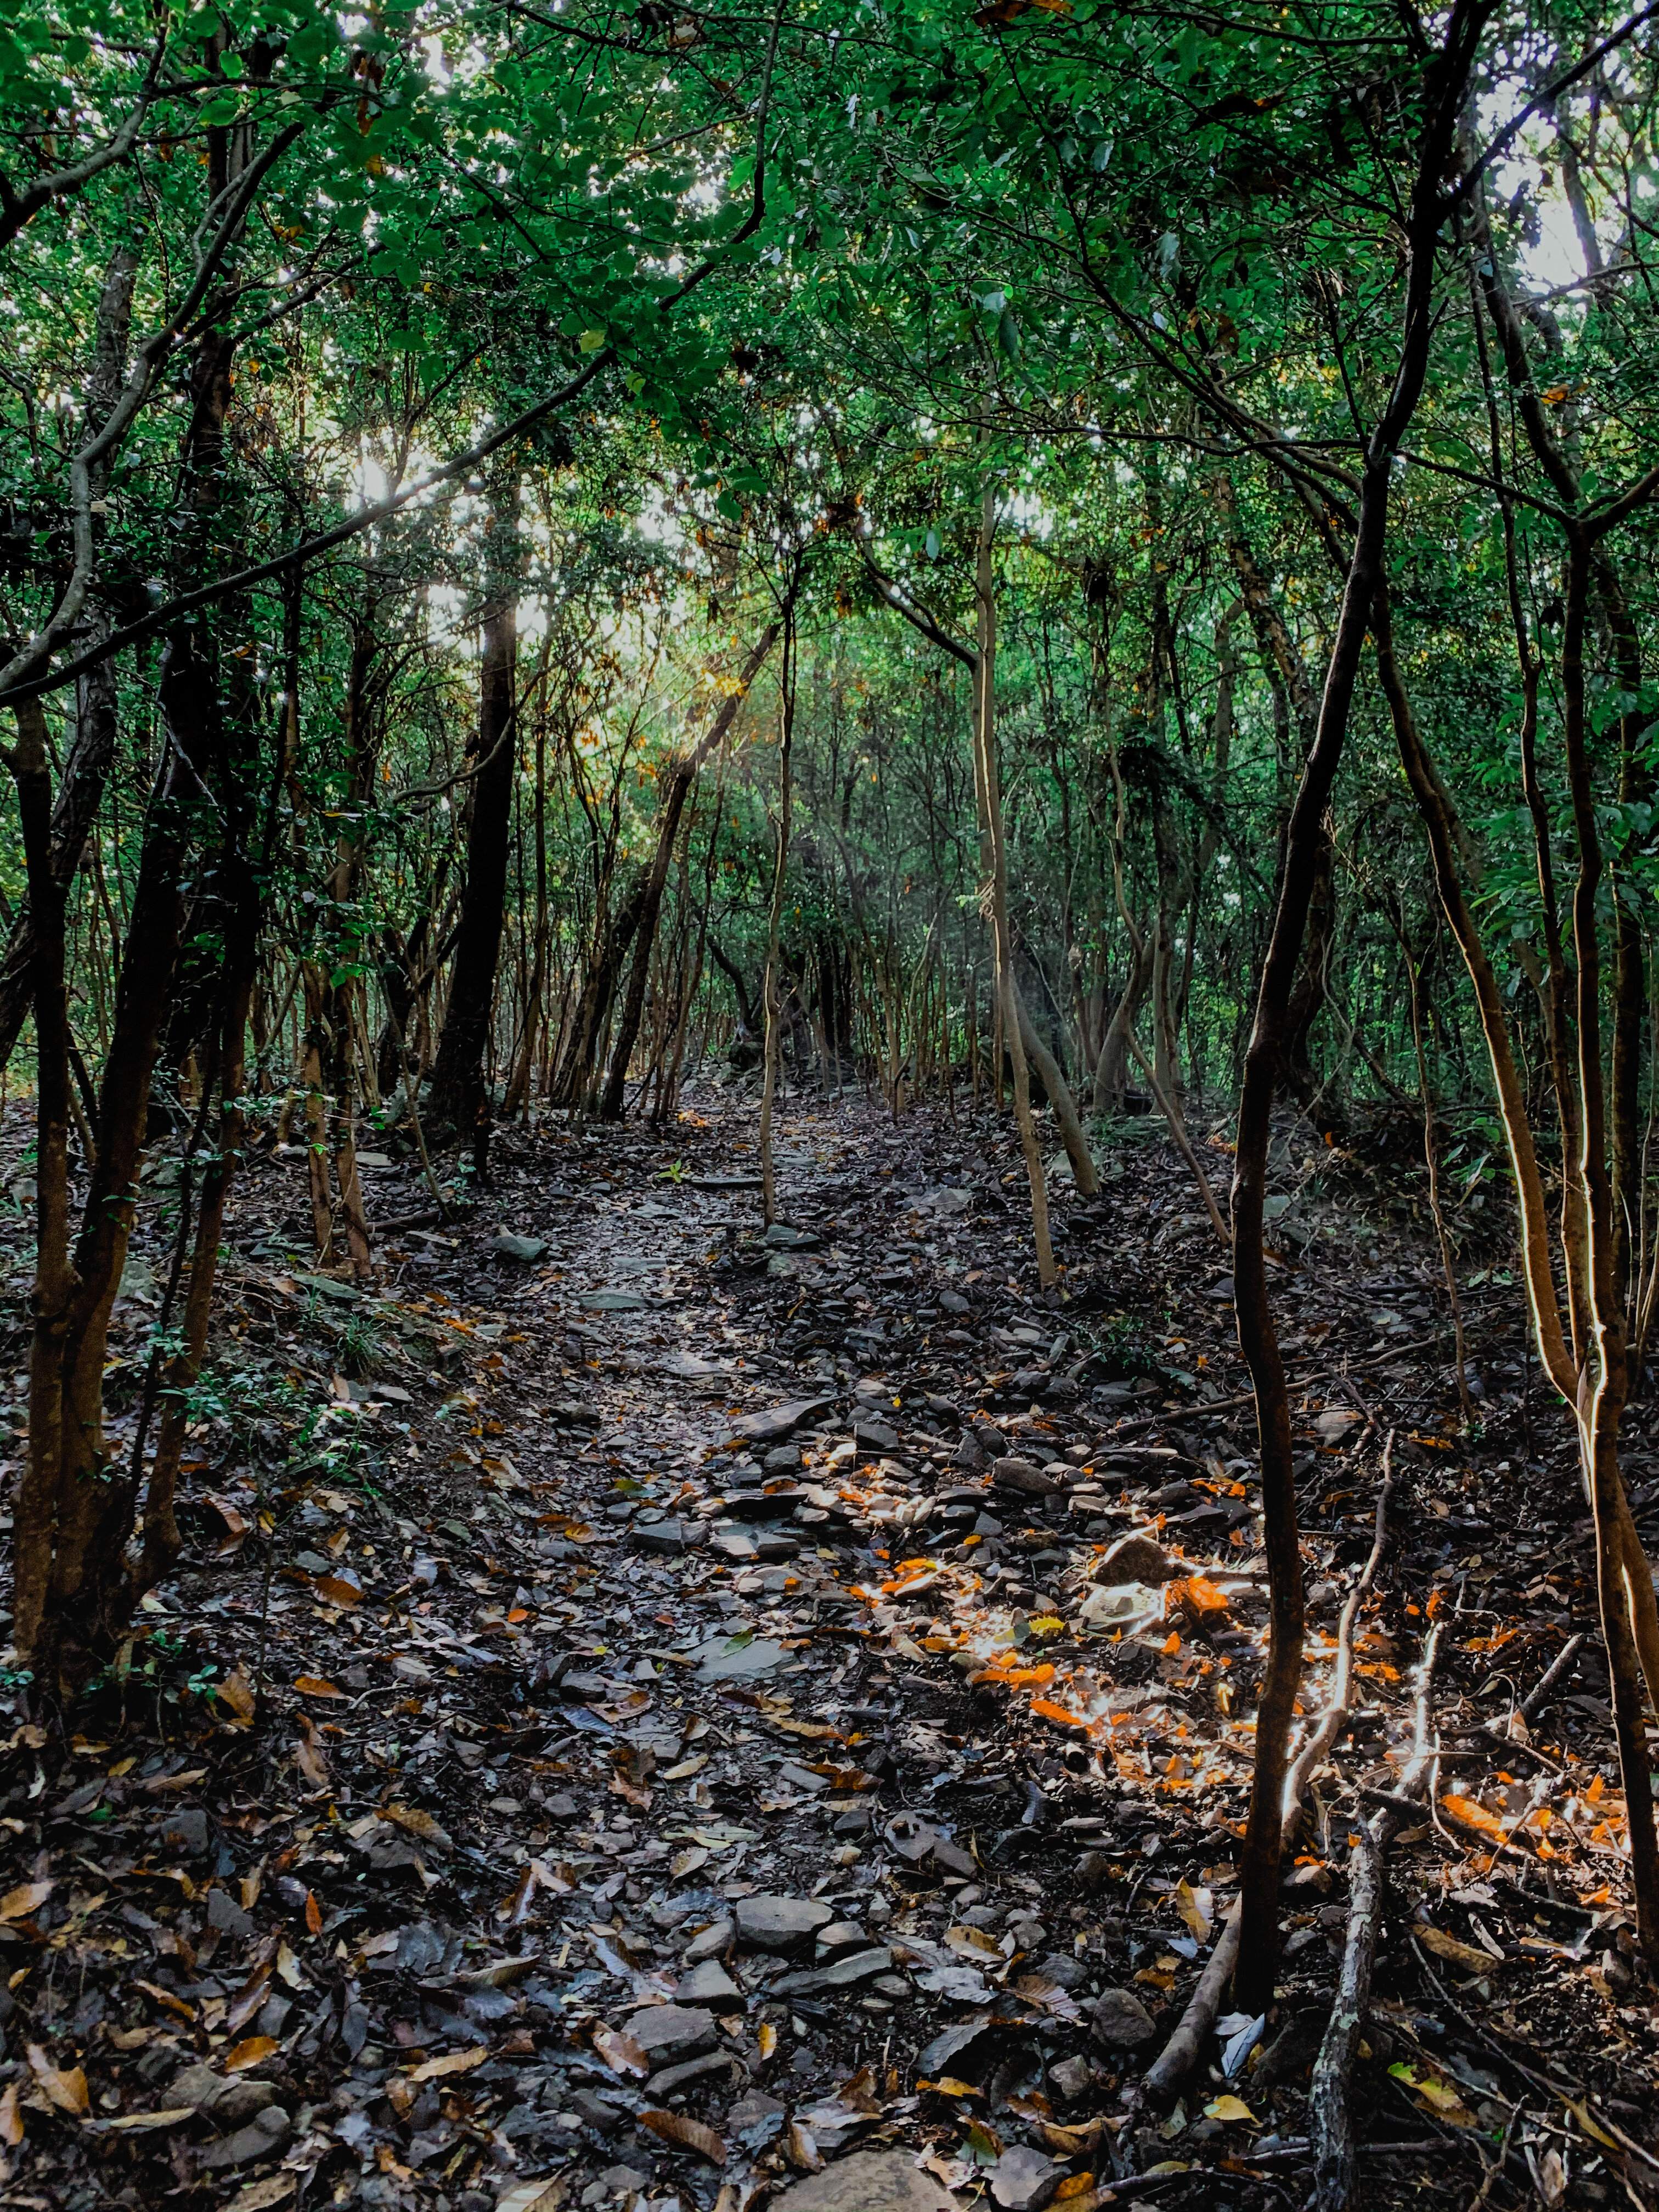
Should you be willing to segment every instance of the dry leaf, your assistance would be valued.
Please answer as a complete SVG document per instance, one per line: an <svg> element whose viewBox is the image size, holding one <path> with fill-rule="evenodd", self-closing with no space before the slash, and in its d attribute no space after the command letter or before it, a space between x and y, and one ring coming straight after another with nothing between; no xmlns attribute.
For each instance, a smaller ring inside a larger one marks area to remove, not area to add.
<svg viewBox="0 0 1659 2212"><path fill-rule="evenodd" d="M363 1592L354 1583L333 1574L315 1577L313 1587L318 1595L337 1607L352 1607L361 1603Z"/></svg>
<svg viewBox="0 0 1659 2212"><path fill-rule="evenodd" d="M28 1917L48 1899L55 1885L52 1880L19 1886L0 1897L0 1923L9 1923Z"/></svg>
<svg viewBox="0 0 1659 2212"><path fill-rule="evenodd" d="M1212 1892L1207 1888L1194 1890L1189 1882L1183 1878L1177 1887L1176 1901L1179 1915L1193 1936L1200 1945L1208 1942L1213 1922L1213 1902Z"/></svg>
<svg viewBox="0 0 1659 2212"><path fill-rule="evenodd" d="M85 2074L79 2067L64 2070L54 2067L43 2047L33 2043L27 2047L27 2062L36 2084L51 2105L67 2116L77 2118L86 2117L89 2110L89 2096Z"/></svg>
<svg viewBox="0 0 1659 2212"><path fill-rule="evenodd" d="M23 2141L24 2127L19 2104L21 2081L14 2078L0 2099L0 2143L10 2148L16 2148Z"/></svg>
<svg viewBox="0 0 1659 2212"><path fill-rule="evenodd" d="M684 2116L664 2111L646 2110L638 2114L638 2124L649 2130L671 2145L691 2150L716 2166L724 2166L726 2157L726 2147L720 2136L706 2124Z"/></svg>
<svg viewBox="0 0 1659 2212"><path fill-rule="evenodd" d="M269 1994L271 1966L266 1962L257 1967L239 1991L226 2014L223 2025L227 2033L234 2034L261 2009Z"/></svg>
<svg viewBox="0 0 1659 2212"><path fill-rule="evenodd" d="M280 2048L279 2039L267 2035L257 2035L246 2039L237 2044L222 2057L220 2063L226 2073L244 2070L260 2064Z"/></svg>
<svg viewBox="0 0 1659 2212"><path fill-rule="evenodd" d="M452 2076L469 2071L484 2063L489 2054L484 2045L476 2045L463 2051L450 2053L428 2060L409 2071L408 2080L416 2083Z"/></svg>
<svg viewBox="0 0 1659 2212"><path fill-rule="evenodd" d="M196 2118L196 2107L189 2106L123 2115L102 2123L102 2126L111 2130L130 2133L143 2133L162 2130L182 2125Z"/></svg>
<svg viewBox="0 0 1659 2212"><path fill-rule="evenodd" d="M594 2029L592 2039L594 2047L612 2071L618 2074L631 2074L642 2078L651 2071L645 2051L631 2037L605 2026Z"/></svg>
<svg viewBox="0 0 1659 2212"><path fill-rule="evenodd" d="M1455 1795L1442 1796L1439 1801L1440 1809L1461 1824L1499 1842L1508 1841L1508 1830L1501 1820L1474 1801Z"/></svg>
<svg viewBox="0 0 1659 2212"><path fill-rule="evenodd" d="M273 2212L273 2208L287 2203L296 2191L299 2178L295 2173L283 2172L249 2184L230 2203L227 2212Z"/></svg>
<svg viewBox="0 0 1659 2212"><path fill-rule="evenodd" d="M1206 2117L1224 2123L1255 2124L1255 2116L1240 2098L1231 2094L1224 2094L1209 2102L1204 2108Z"/></svg>
<svg viewBox="0 0 1659 2212"><path fill-rule="evenodd" d="M214 1695L219 1703L228 1707L239 1723L246 1724L252 1721L257 1705L256 1692L244 1669L239 1666L233 1673L214 1686Z"/></svg>
<svg viewBox="0 0 1659 2212"><path fill-rule="evenodd" d="M496 2199L495 2212L556 2212L568 2200L568 2186L564 2179L543 2178L519 2183Z"/></svg>
<svg viewBox="0 0 1659 2212"><path fill-rule="evenodd" d="M307 1893L304 1916L308 1932L314 1936L321 1934L323 1923L320 1906L313 1891L308 1889Z"/></svg>
<svg viewBox="0 0 1659 2212"><path fill-rule="evenodd" d="M319 1790L331 1789L331 1784L327 1767L315 1742L309 1722L302 1717L302 1734L295 1747L293 1755L295 1765L306 1780Z"/></svg>
<svg viewBox="0 0 1659 2212"><path fill-rule="evenodd" d="M798 2172L816 2172L823 2170L825 2162L811 2132L798 2121L791 2120L786 2129L783 2139L783 2149L789 2162Z"/></svg>
<svg viewBox="0 0 1659 2212"><path fill-rule="evenodd" d="M1498 1962L1482 1950L1465 1943L1442 1930L1425 1924L1413 1927L1413 1932L1418 1941L1437 1955L1475 1973L1489 1973Z"/></svg>
<svg viewBox="0 0 1659 2212"><path fill-rule="evenodd" d="M337 1685L324 1678L305 1675L296 1678L295 1687L301 1694L310 1697L331 1699L341 1698L345 1694Z"/></svg>
<svg viewBox="0 0 1659 2212"><path fill-rule="evenodd" d="M396 1802L382 1808L380 1817L443 1850L454 1849L453 1839L433 1817L422 1810Z"/></svg>
<svg viewBox="0 0 1659 2212"><path fill-rule="evenodd" d="M193 2025L196 2018L194 2008L185 2000L161 1986L142 1978L136 1978L132 1985L149 1996L166 2010L187 2023Z"/></svg>

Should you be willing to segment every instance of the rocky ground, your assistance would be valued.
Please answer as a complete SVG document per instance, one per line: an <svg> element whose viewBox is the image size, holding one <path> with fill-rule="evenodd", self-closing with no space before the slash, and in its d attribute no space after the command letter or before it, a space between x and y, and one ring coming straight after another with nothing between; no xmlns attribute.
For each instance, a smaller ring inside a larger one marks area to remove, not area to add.
<svg viewBox="0 0 1659 2212"><path fill-rule="evenodd" d="M1301 2205L1308 2195L1307 2086L1346 1928L1348 1835L1402 1765L1425 1632L1437 1623L1435 1795L1392 1848L1388 1920L1353 2105L1375 2202L1655 2203L1659 2010L1635 1947L1589 1543L1563 1419L1527 1366L1508 1266L1470 1262L1464 1282L1478 1417L1462 1421L1429 1240L1364 1202L1367 1172L1288 1128L1279 1153L1274 1293L1295 1385L1310 1594L1308 1710L1320 1706L1343 1595L1371 1547L1386 1439L1395 1472L1382 1570L1360 1619L1358 1698L1286 1872L1283 1972L1267 2016L1224 2015L1173 2109L1136 2091L1196 1979L1231 1899L1265 1615L1250 1437L1224 1249L1160 1127L1119 1125L1100 1200L1054 1191L1064 1294L1036 1293L1018 1146L988 1115L792 1099L780 1148L786 1227L761 1234L751 1102L711 1092L668 1133L554 1129L500 1139L497 1182L458 1224L435 1220L416 1168L388 1152L368 1172L379 1254L371 1290L309 1269L301 1155L262 1153L237 1199L221 1332L187 1473L190 1551L64 1738L28 1723L15 1676L0 1788L0 2154L8 2205L418 2206L422 2212L710 2212ZM111 1440L130 1439L177 1198L160 1152L118 1318ZM28 1189L14 1170L10 1429L21 1428ZM1655 1506L1645 1406L1632 1416L1629 1470L1649 1535ZM1528 1723L1516 1709L1575 1634L1586 1638Z"/></svg>

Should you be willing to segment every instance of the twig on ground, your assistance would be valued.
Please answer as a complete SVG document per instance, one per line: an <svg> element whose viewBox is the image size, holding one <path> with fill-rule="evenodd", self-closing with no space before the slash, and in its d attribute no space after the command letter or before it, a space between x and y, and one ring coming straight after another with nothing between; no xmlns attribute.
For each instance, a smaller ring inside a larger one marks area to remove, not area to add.
<svg viewBox="0 0 1659 2212"><path fill-rule="evenodd" d="M1517 1709L1522 1720L1529 1723L1542 1708L1555 1684L1569 1671L1587 1639L1583 1632L1573 1634Z"/></svg>
<svg viewBox="0 0 1659 2212"><path fill-rule="evenodd" d="M1336 1997L1313 2071L1310 2095L1310 2131L1314 2148L1315 2203L1318 2212L1346 2212L1357 2201L1356 2151L1349 2091L1364 2026L1382 1913L1384 1850L1401 1821L1416 1809L1416 1799L1429 1780L1433 1764L1432 1689L1440 1630L1437 1623L1431 1629L1419 1663L1413 1753L1393 1802L1361 1823L1351 1849L1349 1916Z"/></svg>

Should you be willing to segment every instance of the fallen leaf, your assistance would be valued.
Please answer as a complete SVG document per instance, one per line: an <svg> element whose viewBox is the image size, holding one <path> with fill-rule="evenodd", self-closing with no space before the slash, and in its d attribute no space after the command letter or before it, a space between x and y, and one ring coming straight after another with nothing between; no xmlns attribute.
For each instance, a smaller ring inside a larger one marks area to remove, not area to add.
<svg viewBox="0 0 1659 2212"><path fill-rule="evenodd" d="M495 2212L556 2212L568 2200L568 2185L562 2179L543 2179L518 2183L495 2200Z"/></svg>
<svg viewBox="0 0 1659 2212"><path fill-rule="evenodd" d="M648 2130L671 2145L691 2150L714 2165L723 2167L726 2159L726 2146L719 2136L706 2124L684 2116L664 2111L648 2110L640 2112L637 2124Z"/></svg>
<svg viewBox="0 0 1659 2212"><path fill-rule="evenodd" d="M0 2144L15 2148L24 2140L24 2124L19 2106L21 2081L14 2078L0 2099Z"/></svg>
<svg viewBox="0 0 1659 2212"><path fill-rule="evenodd" d="M1224 2094L1209 2102L1204 2108L1206 2117L1224 2123L1255 2124L1255 2117L1242 2100L1233 2094Z"/></svg>
<svg viewBox="0 0 1659 2212"><path fill-rule="evenodd" d="M1438 1929L1425 1924L1419 1924L1412 1931L1419 1942L1437 1955L1476 1973L1490 1972L1497 1962L1483 1950L1465 1943Z"/></svg>
<svg viewBox="0 0 1659 2212"><path fill-rule="evenodd" d="M326 1679L302 1674L295 1680L295 1687L301 1694L310 1697L331 1699L341 1698L345 1694L338 1686Z"/></svg>
<svg viewBox="0 0 1659 2212"><path fill-rule="evenodd" d="M776 2027L769 2023L763 2023L758 2031L758 2041L759 2055L763 2063L769 2061L775 2052L778 2044L778 2034Z"/></svg>
<svg viewBox="0 0 1659 2212"><path fill-rule="evenodd" d="M238 2043L224 2054L219 2063L227 2073L244 2070L260 2064L280 2048L279 2039L267 2035L254 2035Z"/></svg>
<svg viewBox="0 0 1659 2212"><path fill-rule="evenodd" d="M132 2133L159 2131L182 2125L196 2118L196 2107L188 2106L123 2115L101 2124L109 2130Z"/></svg>
<svg viewBox="0 0 1659 2212"><path fill-rule="evenodd" d="M1208 1888L1195 1890L1184 1877L1179 1884L1176 1893L1177 1910L1182 1919L1194 1937L1201 1944L1208 1942L1213 1922L1213 1903L1212 1893Z"/></svg>
<svg viewBox="0 0 1659 2212"><path fill-rule="evenodd" d="M30 1917L50 1896L54 1887L53 1881L47 1880L21 1886L11 1890L0 1898L0 1923L10 1923Z"/></svg>
<svg viewBox="0 0 1659 2212"><path fill-rule="evenodd" d="M427 2061L409 2071L407 2079L416 2083L452 2076L469 2071L483 2063L489 2054L484 2045L476 2045L462 2051L446 2054Z"/></svg>
<svg viewBox="0 0 1659 2212"><path fill-rule="evenodd" d="M33 2043L27 2047L27 2062L37 2085L52 2107L71 2118L84 2118L89 2111L89 2096L85 2074L79 2067L63 2070L54 2067L43 2047Z"/></svg>
<svg viewBox="0 0 1659 2212"><path fill-rule="evenodd" d="M362 1602L362 1592L356 1584L338 1577L325 1575L315 1578L313 1587L317 1594L329 1603L342 1608L355 1607Z"/></svg>
<svg viewBox="0 0 1659 2212"><path fill-rule="evenodd" d="M646 2054L635 2039L622 2032L601 2026L594 2030L592 2038L594 2047L612 2071L618 2074L631 2074L642 2078L652 2070Z"/></svg>
<svg viewBox="0 0 1659 2212"><path fill-rule="evenodd" d="M1508 1842L1508 1832L1504 1822L1476 1802L1456 1795L1442 1796L1439 1801L1440 1809L1459 1823L1499 1842Z"/></svg>
<svg viewBox="0 0 1659 2212"><path fill-rule="evenodd" d="M240 1666L222 1681L212 1686L216 1701L228 1707L238 1723L245 1725L252 1722L257 1708L256 1692L244 1669Z"/></svg>
<svg viewBox="0 0 1659 2212"><path fill-rule="evenodd" d="M229 2203L227 2212L273 2212L273 2208L287 2203L296 2191L300 2177L295 2173L284 2172L247 2184Z"/></svg>
<svg viewBox="0 0 1659 2212"><path fill-rule="evenodd" d="M452 1838L430 1814L419 1808L392 1803L381 1808L380 1817L399 1826L443 1850L452 1850L454 1847Z"/></svg>

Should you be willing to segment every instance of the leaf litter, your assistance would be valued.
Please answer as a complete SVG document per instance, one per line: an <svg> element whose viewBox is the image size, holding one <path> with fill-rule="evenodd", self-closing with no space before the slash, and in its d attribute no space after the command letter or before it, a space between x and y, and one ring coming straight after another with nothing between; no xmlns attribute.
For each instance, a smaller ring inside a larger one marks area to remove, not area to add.
<svg viewBox="0 0 1659 2212"><path fill-rule="evenodd" d="M1343 1598L1370 1547L1383 1434L1395 1431L1393 1536L1355 1642L1358 1692L1285 1871L1284 1960L1270 2012L1223 2016L1173 2109L1150 2109L1135 2086L1186 2004L1233 1899L1266 1618L1250 1441L1225 1277L1177 1156L1127 1133L1103 1200L1054 1193L1066 1295L1038 1297L1021 1240L1017 1158L1005 1131L915 1115L900 1127L848 1097L797 1111L780 1179L796 1241L760 1236L745 1128L684 1117L672 1148L698 1170L664 1188L660 1146L631 1132L501 1135L501 1183L450 1245L388 1246L368 1294L283 1264L283 1167L262 1162L241 1197L224 1365L264 1379L257 1414L204 1422L183 1512L195 1540L67 1737L13 1717L3 1770L0 2142L8 2203L411 2206L442 2212L553 2212L566 2204L745 2212L848 2160L876 2212L897 2150L961 2203L1280 2203L1307 2164L1307 2085L1341 1953L1348 1834L1408 1755L1407 1672L1440 1621L1438 1784L1390 1854L1394 1893L1353 2098L1373 2201L1405 2204L1458 2168L1493 2202L1653 2200L1659 2018L1635 1946L1589 1549L1564 1437L1534 1405L1503 1282L1468 1291L1485 1400L1478 1433L1457 1422L1427 1252L1357 1234L1342 1205L1277 1265L1273 1291L1294 1378L1310 1599L1304 1708L1317 1711ZM1640 1409L1630 1446L1638 1514L1656 1496ZM594 1302L633 1255L651 1259L651 1289ZM1537 1711L1521 1705L1574 1635L1587 1639ZM546 1242L533 1263L495 1234L497 1214ZM1377 1351L1379 1300L1414 1344Z"/></svg>

